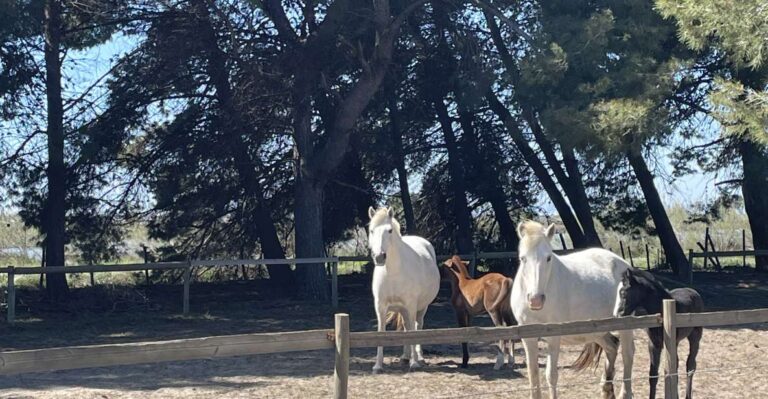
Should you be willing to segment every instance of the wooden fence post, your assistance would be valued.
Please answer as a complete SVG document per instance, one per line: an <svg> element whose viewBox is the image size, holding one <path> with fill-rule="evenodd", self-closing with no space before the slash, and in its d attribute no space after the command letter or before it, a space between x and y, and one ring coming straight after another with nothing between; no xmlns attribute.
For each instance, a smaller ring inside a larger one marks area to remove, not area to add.
<svg viewBox="0 0 768 399"><path fill-rule="evenodd" d="M331 264L332 271L331 280L331 300L333 308L336 309L338 308L338 259L335 259Z"/></svg>
<svg viewBox="0 0 768 399"><path fill-rule="evenodd" d="M689 285L692 285L693 283L694 260L694 253L693 249L689 249L688 261L689 263Z"/></svg>
<svg viewBox="0 0 768 399"><path fill-rule="evenodd" d="M703 247L704 255L704 269L707 269L709 259L708 256L709 250L708 252L709 244L709 227L706 227L705 230L704 249ZM714 266L714 262L712 262L713 267Z"/></svg>
<svg viewBox="0 0 768 399"><path fill-rule="evenodd" d="M95 286L95 279L94 272L90 272L90 282L92 287ZM92 262L89 262L89 266L92 266Z"/></svg>
<svg viewBox="0 0 768 399"><path fill-rule="evenodd" d="M564 237L562 233L558 233L562 247L563 250L567 250L566 241L565 243Z"/></svg>
<svg viewBox="0 0 768 399"><path fill-rule="evenodd" d="M630 264L633 268L634 266L634 264L632 255L631 251L631 247L629 244L627 247L628 255L630 260Z"/></svg>
<svg viewBox="0 0 768 399"><path fill-rule="evenodd" d="M7 320L9 324L14 324L15 320L15 275L14 266L10 266L7 275L8 280L7 297Z"/></svg>
<svg viewBox="0 0 768 399"><path fill-rule="evenodd" d="M665 399L678 399L678 387L677 364L678 366L677 351L676 322L676 302L672 299L665 299L663 302L663 337L667 360L667 367L664 382Z"/></svg>
<svg viewBox="0 0 768 399"><path fill-rule="evenodd" d="M183 315L189 315L189 294L191 275L191 262L189 259L187 266L184 270L183 275Z"/></svg>
<svg viewBox="0 0 768 399"><path fill-rule="evenodd" d="M746 268L746 234L745 229L742 229L742 247L743 253L742 257L743 267Z"/></svg>
<svg viewBox="0 0 768 399"><path fill-rule="evenodd" d="M619 241L621 253L622 258L625 259L626 259L625 254L623 243L620 239Z"/></svg>
<svg viewBox="0 0 768 399"><path fill-rule="evenodd" d="M350 346L349 335L349 314L335 314L335 356L334 385L334 399L347 399L349 365Z"/></svg>
<svg viewBox="0 0 768 399"><path fill-rule="evenodd" d="M651 264L650 260L649 247L647 243L645 243L645 247L647 266L647 270L651 270Z"/></svg>
<svg viewBox="0 0 768 399"><path fill-rule="evenodd" d="M142 245L143 256L144 264L148 264L148 253L146 245ZM150 284L149 275L149 269L145 269L144 271L145 277L145 284L148 286Z"/></svg>

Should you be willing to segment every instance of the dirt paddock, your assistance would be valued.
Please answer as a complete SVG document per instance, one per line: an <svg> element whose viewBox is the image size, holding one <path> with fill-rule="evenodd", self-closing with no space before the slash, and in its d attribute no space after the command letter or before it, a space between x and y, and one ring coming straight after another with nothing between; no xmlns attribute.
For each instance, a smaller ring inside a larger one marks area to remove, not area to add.
<svg viewBox="0 0 768 399"><path fill-rule="evenodd" d="M35 302L36 292L21 292L19 319L16 327L0 326L0 345L6 350L103 343L113 343L251 332L284 331L332 327L333 311L329 306L290 301L267 300L254 282L235 282L228 284L192 285L192 317L177 316L175 287L154 287L132 294L121 294L122 300L131 306L102 306L109 299L115 299L111 291L96 288L73 293L76 299L69 308L51 309ZM0 398L206 398L210 397L245 398L316 398L332 396L333 352L314 351L222 359L89 369L0 377ZM488 343L471 346L470 369L460 369L460 345L425 345L425 354L429 365L419 372L410 372L395 360L401 348L387 348L384 374L371 375L375 349L353 349L350 369L350 398L447 398L470 397L495 398L526 398L529 394L522 349L518 344L514 369L493 370L494 351ZM694 398L768 398L768 323L730 328L705 329L694 384ZM711 310L768 307L768 293L764 275L736 274L696 276L697 285ZM580 347L565 347L560 359L559 395L564 398L600 398L600 371L573 372L568 366L578 355ZM341 310L350 313L352 331L373 330L374 316L364 279L341 280ZM648 397L648 357L645 333L637 330L633 388L636 397ZM427 327L453 327L453 315L443 293L430 309L426 319ZM688 347L684 340L679 351L680 365L684 370ZM490 325L488 318L478 318L475 324ZM621 376L620 358L616 376ZM546 360L543 356L538 360L542 367ZM660 397L664 387L659 381ZM680 390L686 384L681 377Z"/></svg>

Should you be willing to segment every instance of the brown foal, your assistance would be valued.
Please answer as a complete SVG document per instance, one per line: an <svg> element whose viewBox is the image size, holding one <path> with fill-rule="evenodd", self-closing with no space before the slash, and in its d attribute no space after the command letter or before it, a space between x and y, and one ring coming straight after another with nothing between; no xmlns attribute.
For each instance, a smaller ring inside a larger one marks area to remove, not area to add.
<svg viewBox="0 0 768 399"><path fill-rule="evenodd" d="M513 280L498 273L488 273L477 279L471 279L466 268L468 263L455 254L451 259L446 260L443 265L449 272L452 288L451 303L456 313L459 326L464 327L469 326L473 317L485 313L489 314L495 326L507 326L517 324L512 313L510 302L510 296ZM506 351L509 355L509 365L514 366L514 342L510 342L511 350L502 339L499 343L497 358L494 369L499 370L504 364L504 355ZM469 356L467 343L462 343L463 354L461 368L467 368Z"/></svg>

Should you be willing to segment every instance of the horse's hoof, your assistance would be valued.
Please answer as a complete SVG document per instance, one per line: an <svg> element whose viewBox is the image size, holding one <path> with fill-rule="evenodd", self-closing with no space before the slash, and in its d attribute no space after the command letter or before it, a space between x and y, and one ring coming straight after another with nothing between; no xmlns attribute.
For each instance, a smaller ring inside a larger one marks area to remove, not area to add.
<svg viewBox="0 0 768 399"><path fill-rule="evenodd" d="M374 366L372 370L373 375L380 374L383 372L383 367L379 366Z"/></svg>
<svg viewBox="0 0 768 399"><path fill-rule="evenodd" d="M409 367L409 371L411 372L416 371L422 368L422 365L418 362L411 362Z"/></svg>
<svg viewBox="0 0 768 399"><path fill-rule="evenodd" d="M468 364L466 363L462 363L460 366L460 368L466 369L467 367L468 369Z"/></svg>

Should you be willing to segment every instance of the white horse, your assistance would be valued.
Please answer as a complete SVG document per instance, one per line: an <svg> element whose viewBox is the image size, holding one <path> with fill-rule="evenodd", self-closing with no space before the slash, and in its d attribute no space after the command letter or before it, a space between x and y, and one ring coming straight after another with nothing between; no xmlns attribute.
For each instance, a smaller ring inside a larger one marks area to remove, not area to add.
<svg viewBox="0 0 768 399"><path fill-rule="evenodd" d="M555 232L554 224L547 227L533 221L527 221L518 225L520 265L514 281L510 300L513 312L520 325L544 323L556 323L613 317L617 289L622 280L622 273L630 267L624 260L607 250L595 248L581 251L561 257L554 254L550 242ZM604 398L615 398L613 389L614 367L619 345L617 338L608 332L574 336L552 337L542 338L548 344L546 375L551 399L557 398L558 360L561 345L586 345L573 367L579 370L586 368L591 364L597 365L601 351L605 351L606 357L602 389ZM622 398L632 398L631 377L634 350L633 331L619 331L623 363L623 373ZM540 398L538 359L538 343L536 338L522 339L526 355L532 398Z"/></svg>
<svg viewBox="0 0 768 399"><path fill-rule="evenodd" d="M369 211L369 244L375 266L373 274L372 289L378 322L378 331L385 331L389 312L398 313L398 328L402 327L406 330L418 330L423 328L425 315L429 305L435 298L438 292L440 283L440 273L437 267L435 251L429 241L417 236L401 236L399 223L394 219L392 208L383 208L376 211L371 207ZM409 364L411 371L423 365L423 355L420 345L405 345L401 361L411 359ZM378 347L376 363L373 368L374 374L383 370L383 347Z"/></svg>

